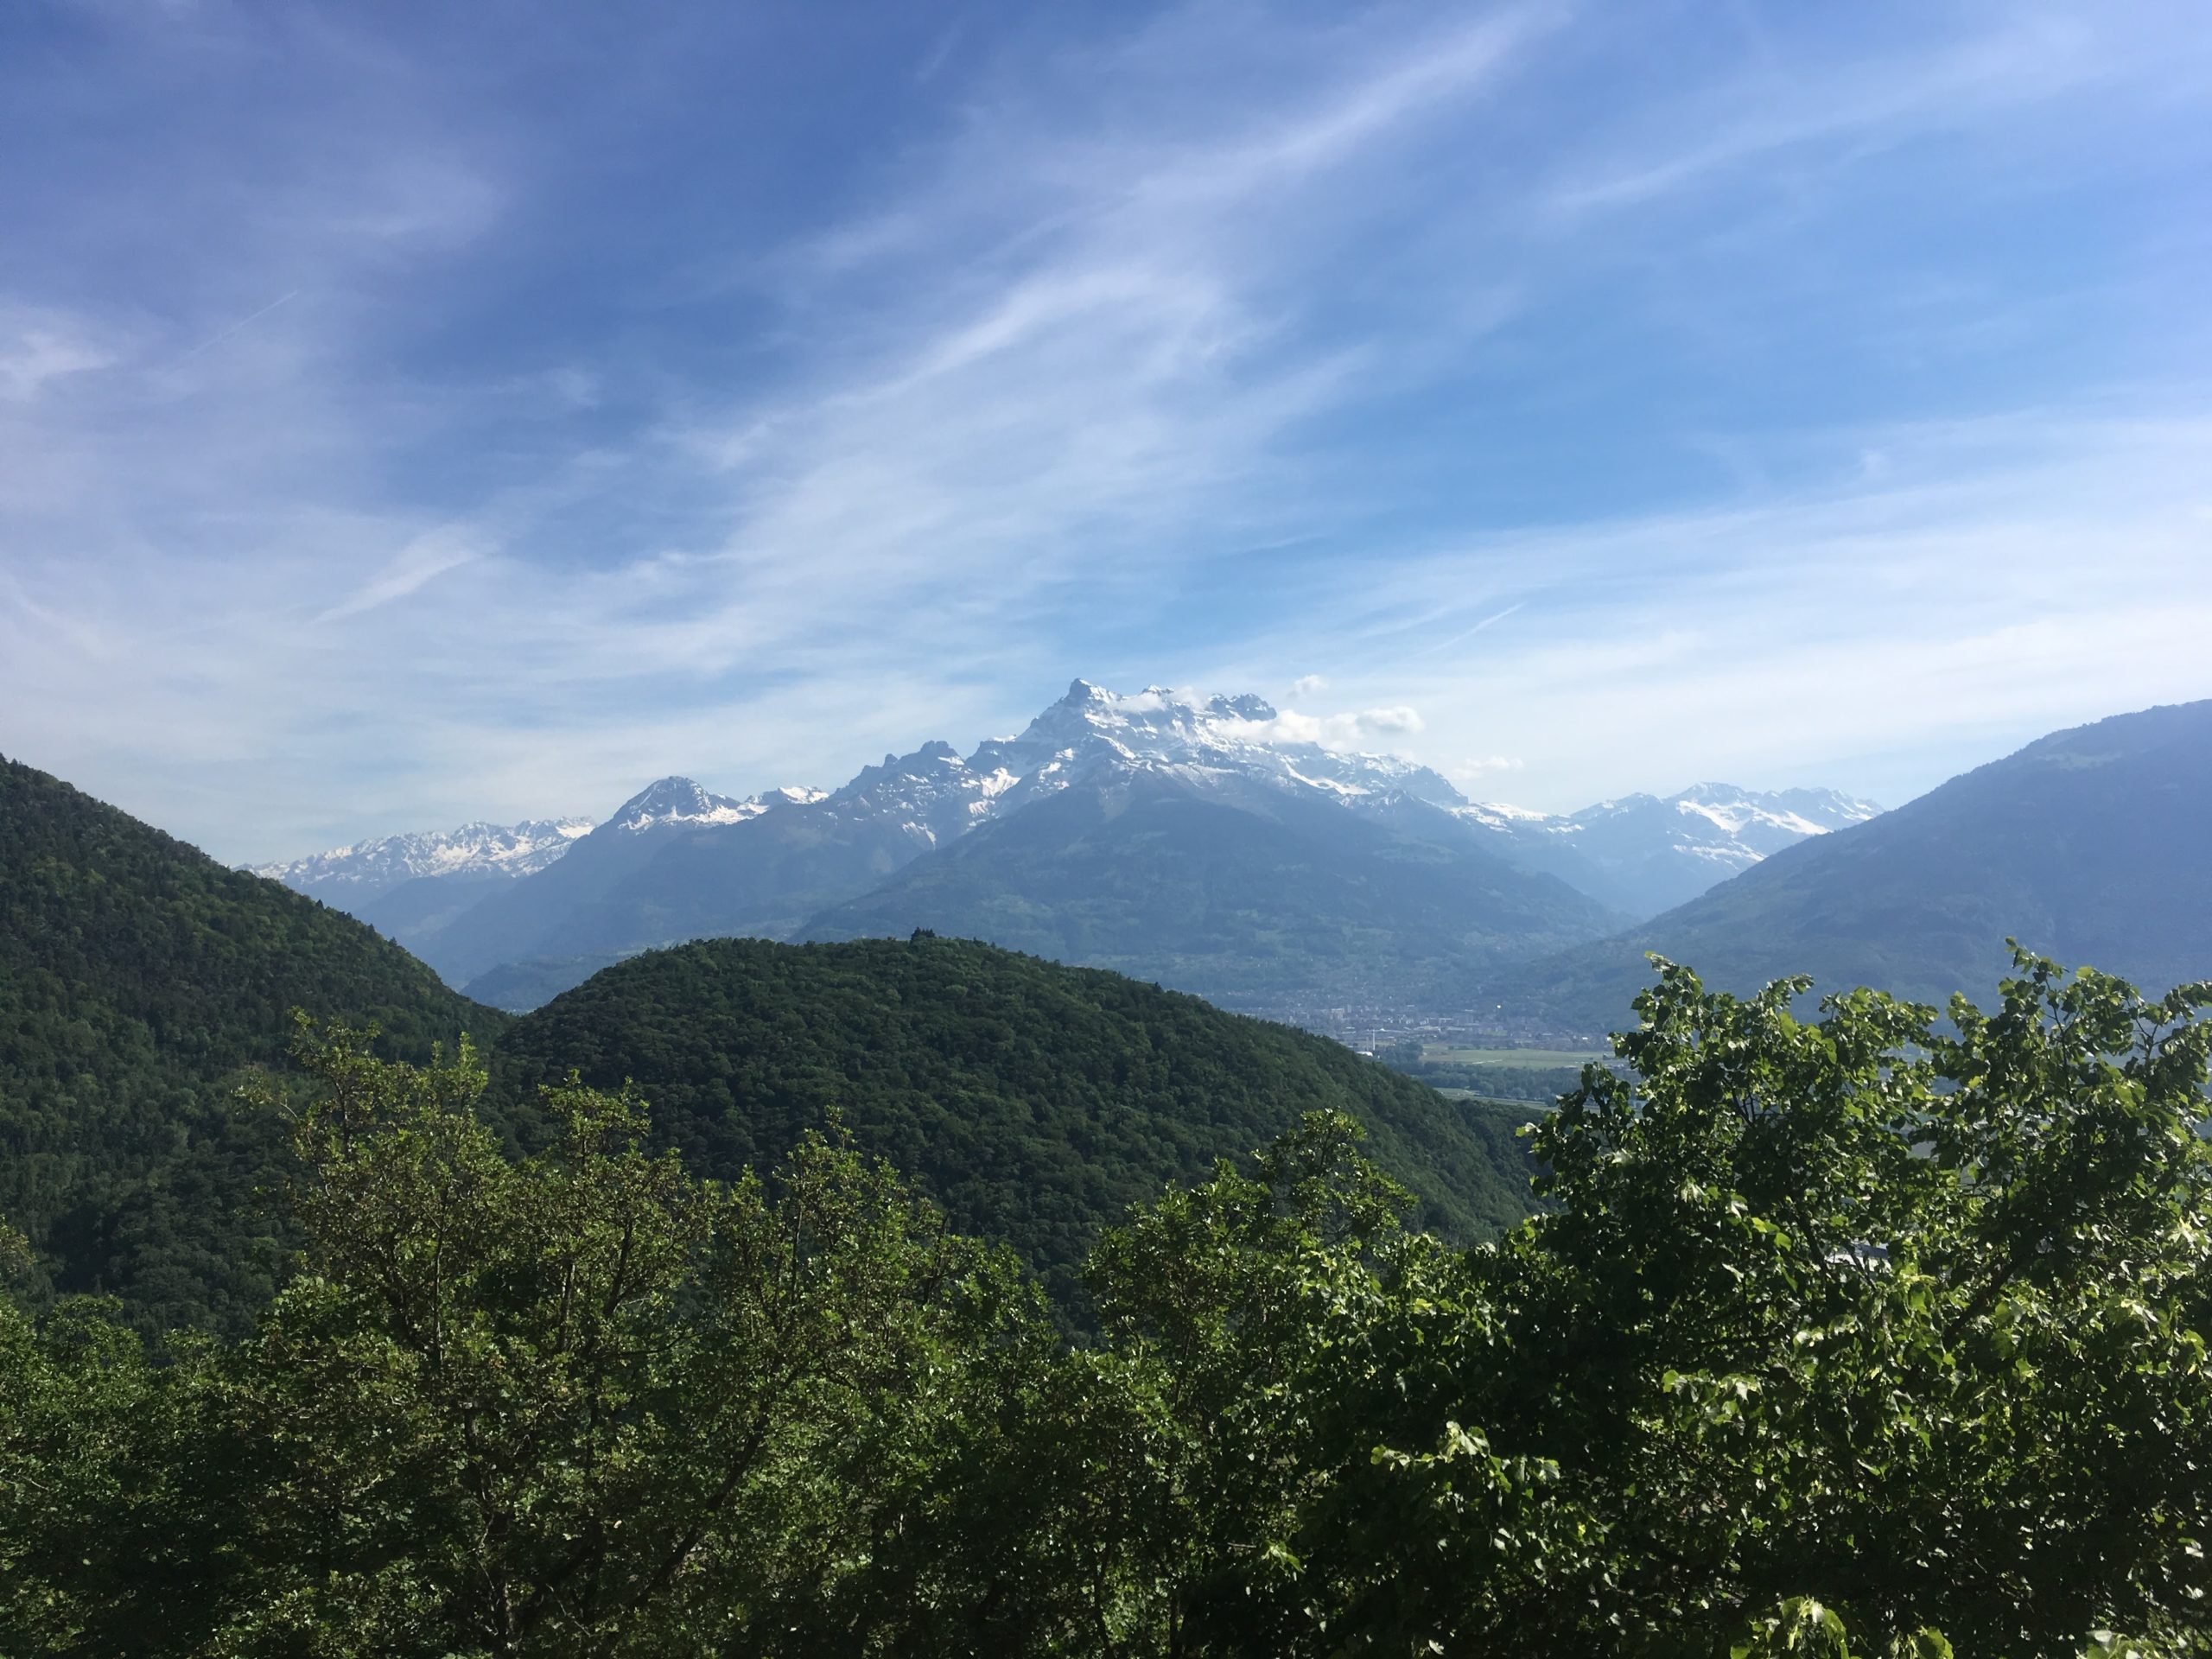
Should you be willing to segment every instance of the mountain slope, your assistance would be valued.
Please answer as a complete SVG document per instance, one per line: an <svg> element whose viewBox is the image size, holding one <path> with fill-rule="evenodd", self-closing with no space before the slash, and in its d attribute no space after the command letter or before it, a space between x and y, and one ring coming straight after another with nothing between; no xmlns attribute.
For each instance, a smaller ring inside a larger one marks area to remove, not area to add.
<svg viewBox="0 0 2212 1659"><path fill-rule="evenodd" d="M834 1108L863 1147L890 1158L944 1205L957 1228L1010 1241L1063 1297L1074 1294L1074 1266L1094 1233L1170 1181L1196 1179L1217 1159L1256 1147L1311 1109L1345 1109L1370 1126L1373 1154L1421 1198L1429 1223L1468 1237L1504 1226L1528 1211L1527 1167L1507 1113L1462 1113L1427 1088L1321 1038L1226 1014L1195 999L1109 974L1063 967L969 942L920 938L804 947L729 939L651 953L613 967L512 1027L495 1060L499 1086L512 1099L575 1065L588 1083L612 1088L632 1079L651 1104L658 1129L699 1171L728 1176L747 1164L766 1166Z"/></svg>
<svg viewBox="0 0 2212 1659"><path fill-rule="evenodd" d="M563 948L588 956L613 956L707 936L786 937L817 910L875 885L931 848L965 831L972 803L988 798L949 744L935 743L862 771L851 783L806 807L677 837L604 895L565 918L559 938Z"/></svg>
<svg viewBox="0 0 2212 1659"><path fill-rule="evenodd" d="M713 794L687 778L671 777L658 780L622 804L610 819L575 841L559 860L488 893L480 901L409 941L451 984L463 984L502 963L593 950L610 956L639 945L587 946L573 943L575 917L592 909L673 844L699 836L710 838L782 812L810 805L820 798L817 791L782 789L746 800Z"/></svg>
<svg viewBox="0 0 2212 1659"><path fill-rule="evenodd" d="M1787 973L1811 972L1825 990L1864 983L1939 1002L1955 989L1978 995L1993 988L2008 968L2005 937L2069 964L2091 964L2157 988L2212 975L2212 857L2206 851L2212 817L2212 700L2126 715L2051 734L1868 822L1796 845L1618 940L1571 952L1499 988L1518 1003L1596 1030L1624 1020L1628 999L1648 977L1646 950L1691 964L1716 985L1738 991Z"/></svg>
<svg viewBox="0 0 2212 1659"><path fill-rule="evenodd" d="M1314 1006L1454 997L1453 982L1502 956L1605 931L1611 914L1556 880L1516 869L1441 822L1439 839L1418 839L1382 823L1298 796L1224 798L1170 773L1106 771L913 863L878 889L814 918L805 936L824 939L905 934L918 926L1161 982L1236 1007L1280 1014Z"/></svg>
<svg viewBox="0 0 2212 1659"><path fill-rule="evenodd" d="M0 760L0 1215L30 1235L58 1288L114 1290L148 1323L236 1323L266 1293L270 1252L252 1243L265 1227L251 1196L276 1127L234 1118L230 1098L244 1068L281 1059L290 1038L292 1008L382 1025L390 1052L417 1057L467 1028L488 1038L504 1021L446 989L423 965L354 920L262 877L228 869L195 850L31 767Z"/></svg>

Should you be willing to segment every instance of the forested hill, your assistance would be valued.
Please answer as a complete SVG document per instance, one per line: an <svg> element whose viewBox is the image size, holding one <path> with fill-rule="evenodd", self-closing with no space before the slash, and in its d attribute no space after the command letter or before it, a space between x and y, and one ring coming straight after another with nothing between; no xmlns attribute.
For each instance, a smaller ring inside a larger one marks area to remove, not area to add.
<svg viewBox="0 0 2212 1659"><path fill-rule="evenodd" d="M1103 971L1068 968L976 943L925 938L796 946L747 939L706 942L645 955L609 969L513 1026L495 1057L495 1088L513 1100L575 1066L597 1087L635 1081L661 1133L698 1173L718 1175L772 1164L834 1108L863 1148L886 1155L944 1206L956 1229L1012 1242L1062 1297L1073 1291L1075 1266L1102 1224L1119 1223L1128 1208L1274 1137L1310 1109L1338 1109L1366 1124L1375 1159L1421 1198L1427 1224L1462 1238L1490 1233L1529 1212L1529 1163L1512 1132L1522 1116L1508 1109L1458 1108L1428 1088L1319 1037L1223 1012L1198 999Z"/></svg>
<svg viewBox="0 0 2212 1659"><path fill-rule="evenodd" d="M412 1058L467 1028L488 1039L505 1019L448 991L426 967L362 925L268 880L228 869L194 849L34 768L0 758L0 1217L26 1231L59 1289L118 1291L149 1324L236 1324L264 1298L274 1250L252 1243L264 1225L251 1196L274 1137L266 1127L233 1122L230 1101L242 1068L281 1058L289 1040L291 1009L382 1025L386 1052Z"/></svg>

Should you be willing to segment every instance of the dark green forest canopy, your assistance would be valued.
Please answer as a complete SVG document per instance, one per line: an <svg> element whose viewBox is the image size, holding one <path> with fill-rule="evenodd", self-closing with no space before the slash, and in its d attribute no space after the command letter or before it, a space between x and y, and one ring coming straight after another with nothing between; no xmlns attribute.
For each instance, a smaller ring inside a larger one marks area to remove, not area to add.
<svg viewBox="0 0 2212 1659"><path fill-rule="evenodd" d="M495 1093L512 1105L575 1067L595 1088L634 1084L651 1108L657 1135L703 1175L772 1166L834 1111L866 1151L886 1157L943 1206L957 1230L1010 1242L1063 1297L1096 1231L1172 1182L1197 1179L1217 1160L1267 1142L1310 1110L1343 1111L1366 1127L1376 1161L1417 1195L1424 1224L1461 1240L1491 1236L1529 1213L1530 1165L1514 1132L1529 1114L1471 1103L1467 1110L1326 1039L1223 1012L1198 999L1103 971L1071 969L972 942L924 938L796 946L748 940L711 941L648 954L610 969L512 1026L493 1058Z"/></svg>
<svg viewBox="0 0 2212 1659"><path fill-rule="evenodd" d="M466 1030L489 1039L505 1020L450 992L423 964L350 918L262 878L228 869L196 850L32 767L0 759L0 1217L25 1231L60 1288L120 1293L153 1328L179 1324L238 1325L270 1292L270 1218L252 1195L282 1138L231 1111L244 1069L280 1061L291 1038L293 1010L381 1026L385 1053L420 1060Z"/></svg>
<svg viewBox="0 0 2212 1659"><path fill-rule="evenodd" d="M1065 1342L1007 1251L961 1238L887 1166L811 1135L769 1178L709 1182L650 1146L641 1100L563 1088L540 1103L556 1130L543 1154L516 1160L476 1111L486 1080L471 1056L423 1071L372 1061L353 1033L306 1038L299 1058L322 1084L289 1103L302 1265L243 1342L181 1341L161 1364L92 1298L30 1316L0 1296L0 1653L44 1654L616 1656L1079 1655L1094 1659L1489 1653L1701 1659L2205 1659L2212 1584L2212 1147L2200 1135L2212 984L2148 1001L2119 982L2026 960L1989 1014L1851 992L1799 1021L1795 980L1739 1002L1668 966L1618 1048L1536 1130L1549 1210L1472 1250L1402 1227L1408 1196L1367 1159L1351 1119L1322 1112L1106 1230L1084 1267L1096 1318L1088 1342Z"/></svg>
<svg viewBox="0 0 2212 1659"><path fill-rule="evenodd" d="M272 882L236 871L42 773L11 762L0 772L0 1217L29 1235L38 1293L112 1292L149 1332L183 1325L240 1332L274 1288L287 1239L264 1194L285 1166L281 1124L237 1103L240 1084L284 1062L295 1012L380 1027L378 1053L419 1063L467 1032L493 1057L499 1084L486 1109L514 1141L533 1144L533 1089L577 1067L595 1083L637 1082L661 1138L710 1175L772 1166L834 1112L977 1235L1011 1239L1063 1297L1097 1228L1222 1157L1265 1142L1306 1109L1344 1110L1371 1128L1379 1157L1421 1198L1426 1219L1455 1237L1486 1236L1527 1213L1529 1169L1512 1109L1454 1105L1325 1039L1237 1017L1132 981L944 940L798 948L738 941L691 946L622 964L519 1025L448 989L421 963L357 921Z"/></svg>

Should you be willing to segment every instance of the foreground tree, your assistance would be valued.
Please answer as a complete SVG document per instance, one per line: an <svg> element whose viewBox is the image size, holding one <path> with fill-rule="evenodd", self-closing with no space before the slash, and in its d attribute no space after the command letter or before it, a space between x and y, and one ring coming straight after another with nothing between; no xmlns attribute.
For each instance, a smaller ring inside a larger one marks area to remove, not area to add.
<svg viewBox="0 0 2212 1659"><path fill-rule="evenodd" d="M2202 1138L2212 986L2146 1001L2120 981L2024 957L1992 1015L1955 1000L1944 1033L1930 1011L1862 990L1829 1000L1812 1022L1790 1014L1807 982L1782 982L1745 1002L1707 991L1688 970L1666 963L1618 1049L1630 1076L1594 1070L1535 1135L1553 1211L1470 1265L1504 1327L1510 1365L1467 1377L1440 1409L1489 1427L1492 1443L1556 1466L1555 1495L1597 1546L1535 1598L1481 1612L1554 1640L1663 1654L1834 1634L1854 1651L1904 1651L1932 1627L1967 1654L2076 1654L2101 1630L2178 1643L2205 1629L2212 1495L2212 1390L2205 1371L2212 1156Z"/></svg>
<svg viewBox="0 0 2212 1659"><path fill-rule="evenodd" d="M1363 1158L1356 1124L1316 1116L1243 1168L1165 1196L1098 1243L1089 1270L1096 1328L1070 1344L1006 1259L956 1238L887 1171L818 1136L772 1179L709 1184L647 1149L639 1103L569 1087L546 1096L565 1133L543 1156L511 1162L470 1109L483 1081L470 1054L421 1070L378 1065L345 1032L303 1042L315 1090L292 1122L305 1263L244 1344L182 1341L152 1360L103 1304L67 1301L36 1321L0 1303L0 1653L287 1654L1421 1654L2046 1656L2205 1654L2212 1523L2212 1152L2202 1139L2212 986L2146 1001L2120 982L2024 957L1997 1011L1935 1011L1853 991L1801 1020L1802 981L1739 1001L1664 963L1612 1070L1594 1067L1535 1134L1547 1211L1498 1242L1463 1251L1402 1226L1406 1196Z"/></svg>
<svg viewBox="0 0 2212 1659"><path fill-rule="evenodd" d="M2212 1513L2212 1391L2202 1333L2212 1327L2212 1155L2202 1137L2212 987L2146 1001L2119 981L2025 957L1993 1014L1955 1003L1945 1032L1931 1010L1856 991L1798 1019L1799 980L1739 1001L1664 963L1614 1071L1595 1067L1535 1134L1549 1211L1501 1243L1459 1256L1397 1230L1386 1184L1359 1160L1349 1125L1309 1124L1261 1164L1165 1199L1092 1258L1107 1344L1090 1359L1094 1389L1049 1434L1070 1461L1040 1488L1066 1497L1052 1528L1090 1572L1097 1652L1477 1652L1505 1641L1537 1652L2061 1655L2204 1651Z"/></svg>
<svg viewBox="0 0 2212 1659"><path fill-rule="evenodd" d="M307 1265L239 1349L150 1369L133 1338L94 1306L67 1305L37 1332L10 1310L0 1327L0 1475L8 1478L0 1563L11 1582L0 1650L389 1655L817 1652L929 1617L921 1586L887 1579L874 1548L928 1501L947 1424L969 1416L962 1357L1023 1326L1036 1304L1004 1262L947 1233L887 1171L817 1135L770 1182L702 1183L643 1147L644 1112L635 1099L561 1088L546 1103L566 1131L545 1155L512 1163L470 1109L485 1081L470 1052L423 1070L374 1061L360 1033L304 1034L298 1058L318 1085L293 1126ZM187 1571L145 1582L164 1554L187 1556ZM117 1548L166 1537L151 1557Z"/></svg>

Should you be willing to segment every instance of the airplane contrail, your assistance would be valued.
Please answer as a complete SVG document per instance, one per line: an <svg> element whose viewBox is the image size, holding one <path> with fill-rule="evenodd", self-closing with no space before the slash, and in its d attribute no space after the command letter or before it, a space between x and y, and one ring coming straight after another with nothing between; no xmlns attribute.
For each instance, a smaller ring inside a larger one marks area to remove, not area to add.
<svg viewBox="0 0 2212 1659"><path fill-rule="evenodd" d="M180 365L194 359L230 338L251 323L266 315L296 296L301 290L295 288L226 327L176 359L175 363Z"/></svg>

